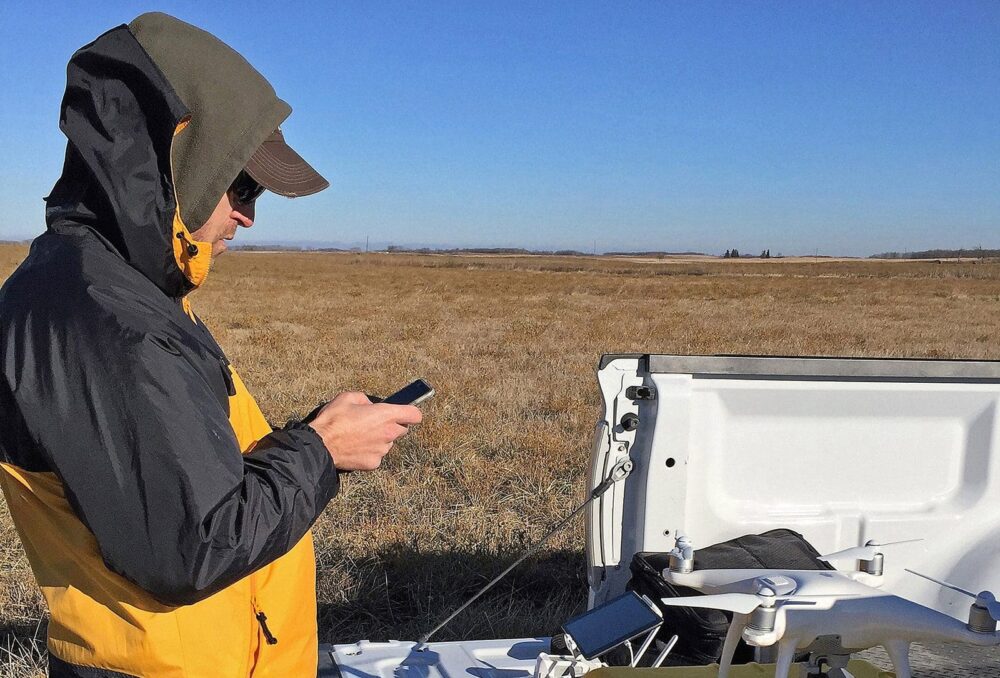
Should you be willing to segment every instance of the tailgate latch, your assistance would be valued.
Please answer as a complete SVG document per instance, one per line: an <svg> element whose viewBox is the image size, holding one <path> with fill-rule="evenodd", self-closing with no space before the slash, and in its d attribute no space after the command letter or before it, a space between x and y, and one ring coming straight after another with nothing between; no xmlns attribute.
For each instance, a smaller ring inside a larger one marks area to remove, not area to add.
<svg viewBox="0 0 1000 678"><path fill-rule="evenodd" d="M634 385L626 388L626 398L635 401L641 401L656 400L656 391L655 387L646 385Z"/></svg>

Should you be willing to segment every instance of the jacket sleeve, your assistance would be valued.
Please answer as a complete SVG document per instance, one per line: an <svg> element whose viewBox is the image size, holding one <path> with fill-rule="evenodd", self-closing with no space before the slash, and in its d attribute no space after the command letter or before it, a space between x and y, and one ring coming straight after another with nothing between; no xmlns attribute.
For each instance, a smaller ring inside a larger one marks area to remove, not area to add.
<svg viewBox="0 0 1000 678"><path fill-rule="evenodd" d="M70 504L95 536L105 564L167 605L189 604L224 588L287 552L299 541L338 490L337 472L319 435L305 423L293 422L261 439L250 453L242 455L225 410L205 373L169 343L148 335L112 357L106 349L87 347L49 384L58 420L50 423L40 442L53 469L62 478Z"/></svg>

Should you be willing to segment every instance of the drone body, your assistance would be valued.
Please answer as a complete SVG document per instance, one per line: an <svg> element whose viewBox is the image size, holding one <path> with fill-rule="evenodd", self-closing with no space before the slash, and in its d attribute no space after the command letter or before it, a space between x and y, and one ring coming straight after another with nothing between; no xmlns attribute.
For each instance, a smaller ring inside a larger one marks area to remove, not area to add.
<svg viewBox="0 0 1000 678"><path fill-rule="evenodd" d="M996 630L996 623L972 623L986 613L987 622L998 617L993 595L985 592L979 596L961 591L977 599L970 612L970 623L966 624L940 612L881 590L882 579L880 566L878 576L865 571L732 569L681 571L666 569L662 576L672 584L695 589L706 595L697 597L663 599L664 604L729 610L735 614L723 650L719 678L727 678L739 639L758 647L777 646L776 678L787 678L796 654L804 651L824 656L833 669L845 667L852 653L878 646L884 647L895 667L897 678L911 678L909 647L912 642L954 642L985 646L1000 645L1000 634Z"/></svg>
<svg viewBox="0 0 1000 678"><path fill-rule="evenodd" d="M846 655L876 646L884 647L895 667L897 678L910 678L911 673L908 658L910 644L914 642L955 642L986 646L1000 644L1000 633L974 633L958 620L908 600L872 589L869 595L839 599L829 598L810 606L801 606L792 601L778 606L774 631L759 632L748 626L741 635L750 644L757 646L777 645L779 649L776 676L786 675L796 652L806 650L820 639L836 637L842 653L835 650L831 653Z"/></svg>

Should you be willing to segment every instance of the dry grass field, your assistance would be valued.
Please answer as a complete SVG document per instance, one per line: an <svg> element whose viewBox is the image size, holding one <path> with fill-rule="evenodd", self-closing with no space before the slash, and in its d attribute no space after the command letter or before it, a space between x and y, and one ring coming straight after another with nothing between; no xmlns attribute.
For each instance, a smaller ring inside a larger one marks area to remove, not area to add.
<svg viewBox="0 0 1000 678"><path fill-rule="evenodd" d="M744 261L435 256L234 252L222 257L192 301L274 423L307 412L319 401L347 388L385 395L417 376L428 378L439 394L424 406L425 421L400 443L377 473L351 475L316 526L321 642L415 638L500 570L582 497L591 431L600 405L593 371L602 352L894 356L1000 359L1000 264L986 262ZM582 524L577 524L437 636L441 639L547 634L585 602ZM0 514L0 675L35 675L44 664L44 608L5 508ZM25 254L25 247L0 247L0 278L5 278Z"/></svg>

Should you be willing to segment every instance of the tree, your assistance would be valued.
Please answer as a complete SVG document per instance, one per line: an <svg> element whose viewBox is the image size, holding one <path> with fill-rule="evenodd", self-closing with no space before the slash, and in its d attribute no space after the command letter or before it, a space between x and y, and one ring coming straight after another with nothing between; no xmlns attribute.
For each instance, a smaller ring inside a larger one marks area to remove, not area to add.
<svg viewBox="0 0 1000 678"><path fill-rule="evenodd" d="M727 249L724 254L723 257L724 258L729 258L731 257L731 253L730 250Z"/></svg>

